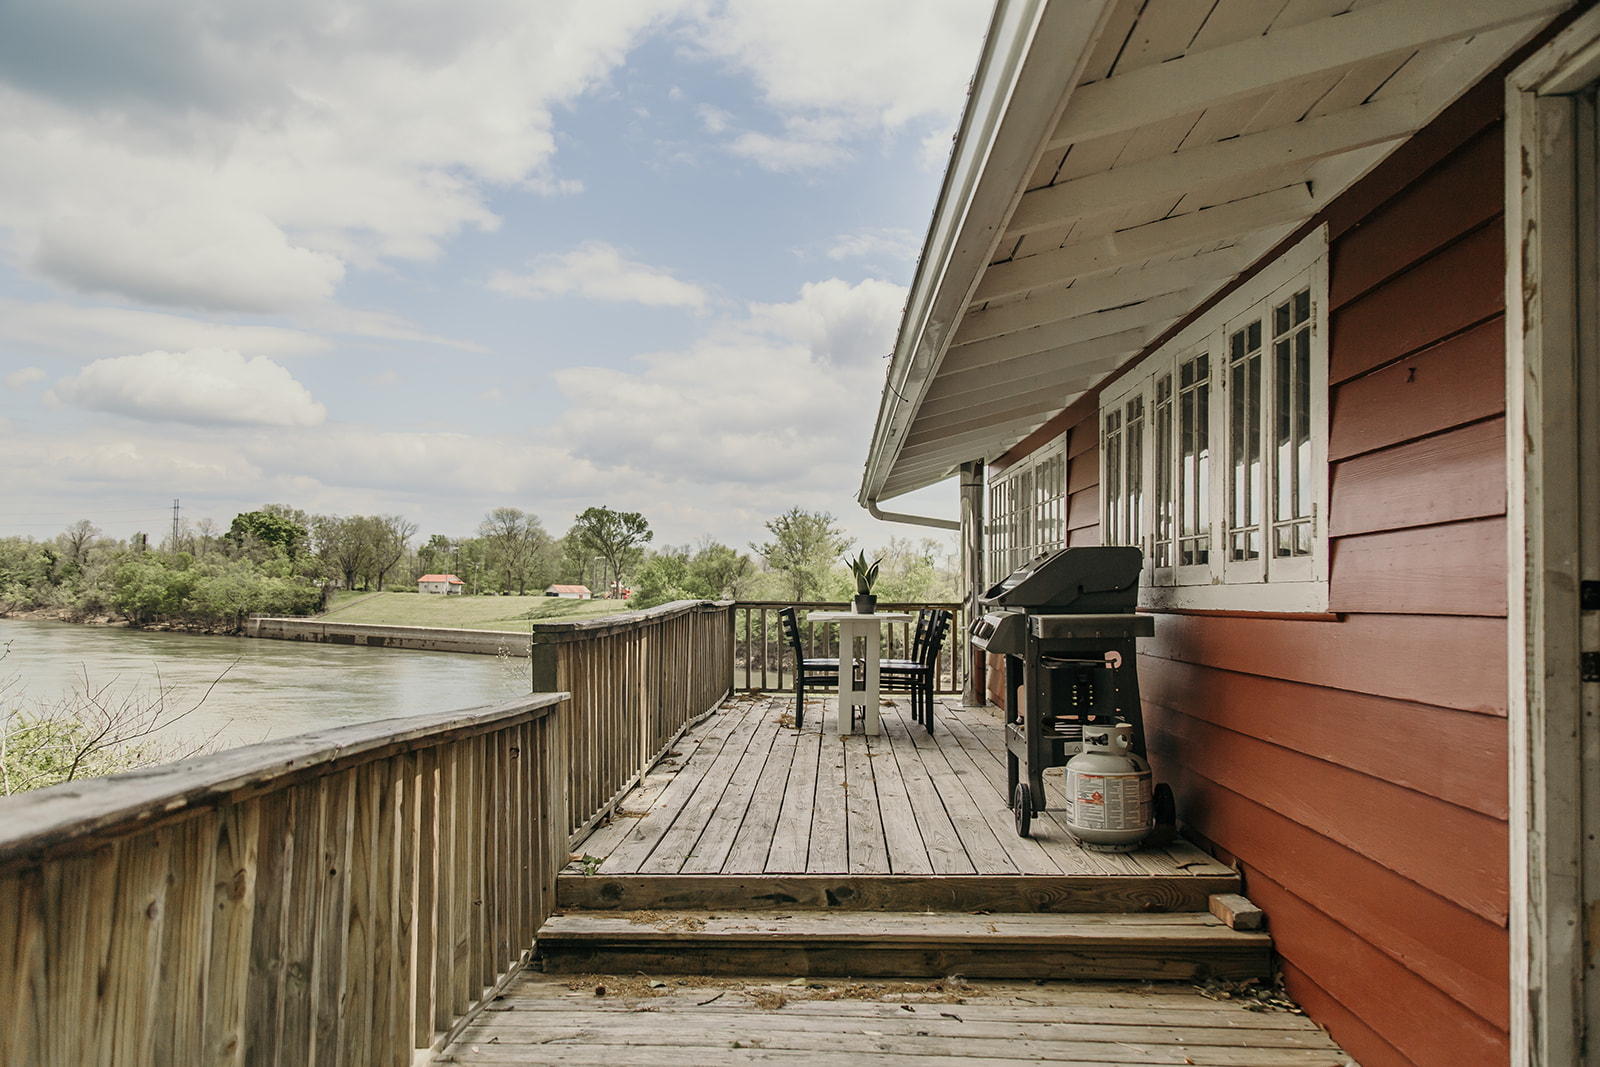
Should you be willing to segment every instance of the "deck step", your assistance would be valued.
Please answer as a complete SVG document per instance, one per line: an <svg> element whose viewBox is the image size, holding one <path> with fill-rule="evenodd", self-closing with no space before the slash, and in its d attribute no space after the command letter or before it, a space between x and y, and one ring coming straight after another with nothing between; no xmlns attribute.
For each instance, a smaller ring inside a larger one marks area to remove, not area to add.
<svg viewBox="0 0 1600 1067"><path fill-rule="evenodd" d="M558 907L564 909L611 910L704 909L727 911L758 909L805 909L849 911L908 911L1040 913L1143 913L1206 912L1211 895L1240 893L1239 875L1225 870L1219 874L1126 876L1122 875L940 875L685 875L601 874L563 873L558 880Z"/></svg>
<svg viewBox="0 0 1600 1067"><path fill-rule="evenodd" d="M1266 933L1234 931L1208 913L1131 914L978 914L947 912L741 911L726 915L713 911L569 913L550 918L539 932L537 943L545 971L561 973L893 977L938 977L1123 980L1266 977L1270 969L1271 939Z"/></svg>

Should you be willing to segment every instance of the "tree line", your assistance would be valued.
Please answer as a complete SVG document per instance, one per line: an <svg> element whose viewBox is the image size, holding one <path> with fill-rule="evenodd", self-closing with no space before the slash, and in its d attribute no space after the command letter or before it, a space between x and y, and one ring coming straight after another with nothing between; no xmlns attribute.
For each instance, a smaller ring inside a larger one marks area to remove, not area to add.
<svg viewBox="0 0 1600 1067"><path fill-rule="evenodd" d="M236 515L225 529L209 518L185 523L154 546L144 533L125 541L104 537L90 520L80 520L52 539L0 538L0 614L44 609L75 619L119 615L138 625L171 625L237 631L249 614L312 614L324 608L336 590L411 591L425 574L455 574L472 595L541 594L551 584L586 585L596 596L629 596L629 607L648 607L678 599L843 600L853 591L840 557L853 543L830 513L793 508L765 523L769 537L746 553L705 536L695 545L651 547L655 536L643 514L590 506L557 538L535 514L515 507L494 507L468 537L434 534L413 547L419 525L399 515L317 515L287 505L271 504ZM875 554L884 560L877 592L885 600L921 602L955 597L953 558L937 541L894 538Z"/></svg>

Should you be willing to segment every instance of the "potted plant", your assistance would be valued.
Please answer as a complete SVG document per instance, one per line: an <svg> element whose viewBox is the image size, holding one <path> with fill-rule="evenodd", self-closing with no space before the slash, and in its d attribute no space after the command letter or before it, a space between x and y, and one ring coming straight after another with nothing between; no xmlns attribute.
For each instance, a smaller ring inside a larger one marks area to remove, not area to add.
<svg viewBox="0 0 1600 1067"><path fill-rule="evenodd" d="M878 576L882 557L869 563L863 550L854 560L847 559L856 583L857 593L853 601L853 611L857 614L870 614L874 612L877 599L871 592Z"/></svg>

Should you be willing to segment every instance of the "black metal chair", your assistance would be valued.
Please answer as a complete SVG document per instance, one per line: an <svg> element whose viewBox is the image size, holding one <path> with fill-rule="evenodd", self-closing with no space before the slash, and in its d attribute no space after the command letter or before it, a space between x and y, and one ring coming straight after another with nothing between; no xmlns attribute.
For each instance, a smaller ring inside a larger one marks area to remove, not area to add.
<svg viewBox="0 0 1600 1067"><path fill-rule="evenodd" d="M934 731L932 707L940 650L951 620L951 613L941 609L924 609L920 615L911 658L885 660L880 665L880 689L911 692L913 719L921 723L931 736Z"/></svg>
<svg viewBox="0 0 1600 1067"><path fill-rule="evenodd" d="M793 655L795 666L795 680L796 702L794 714L795 725L797 730L803 727L805 693L807 686L839 686L839 658L805 658L795 608L787 607L779 610L780 623Z"/></svg>

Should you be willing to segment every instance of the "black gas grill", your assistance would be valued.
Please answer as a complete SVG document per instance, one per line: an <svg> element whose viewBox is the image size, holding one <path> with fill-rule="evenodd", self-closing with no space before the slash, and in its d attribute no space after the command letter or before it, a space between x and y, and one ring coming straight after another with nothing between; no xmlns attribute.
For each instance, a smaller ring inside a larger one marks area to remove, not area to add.
<svg viewBox="0 0 1600 1067"><path fill-rule="evenodd" d="M1080 750L1084 725L1124 721L1132 727L1132 751L1145 756L1145 741L1136 671L1135 638L1154 635L1153 618L1135 613L1143 553L1135 547L1073 547L1039 557L1022 566L979 599L987 611L970 626L972 643L992 656L1003 656L1006 699L1006 739L1008 754L1008 788L1019 834L1026 836L1031 818L1046 807L1042 771L1063 764Z"/></svg>

